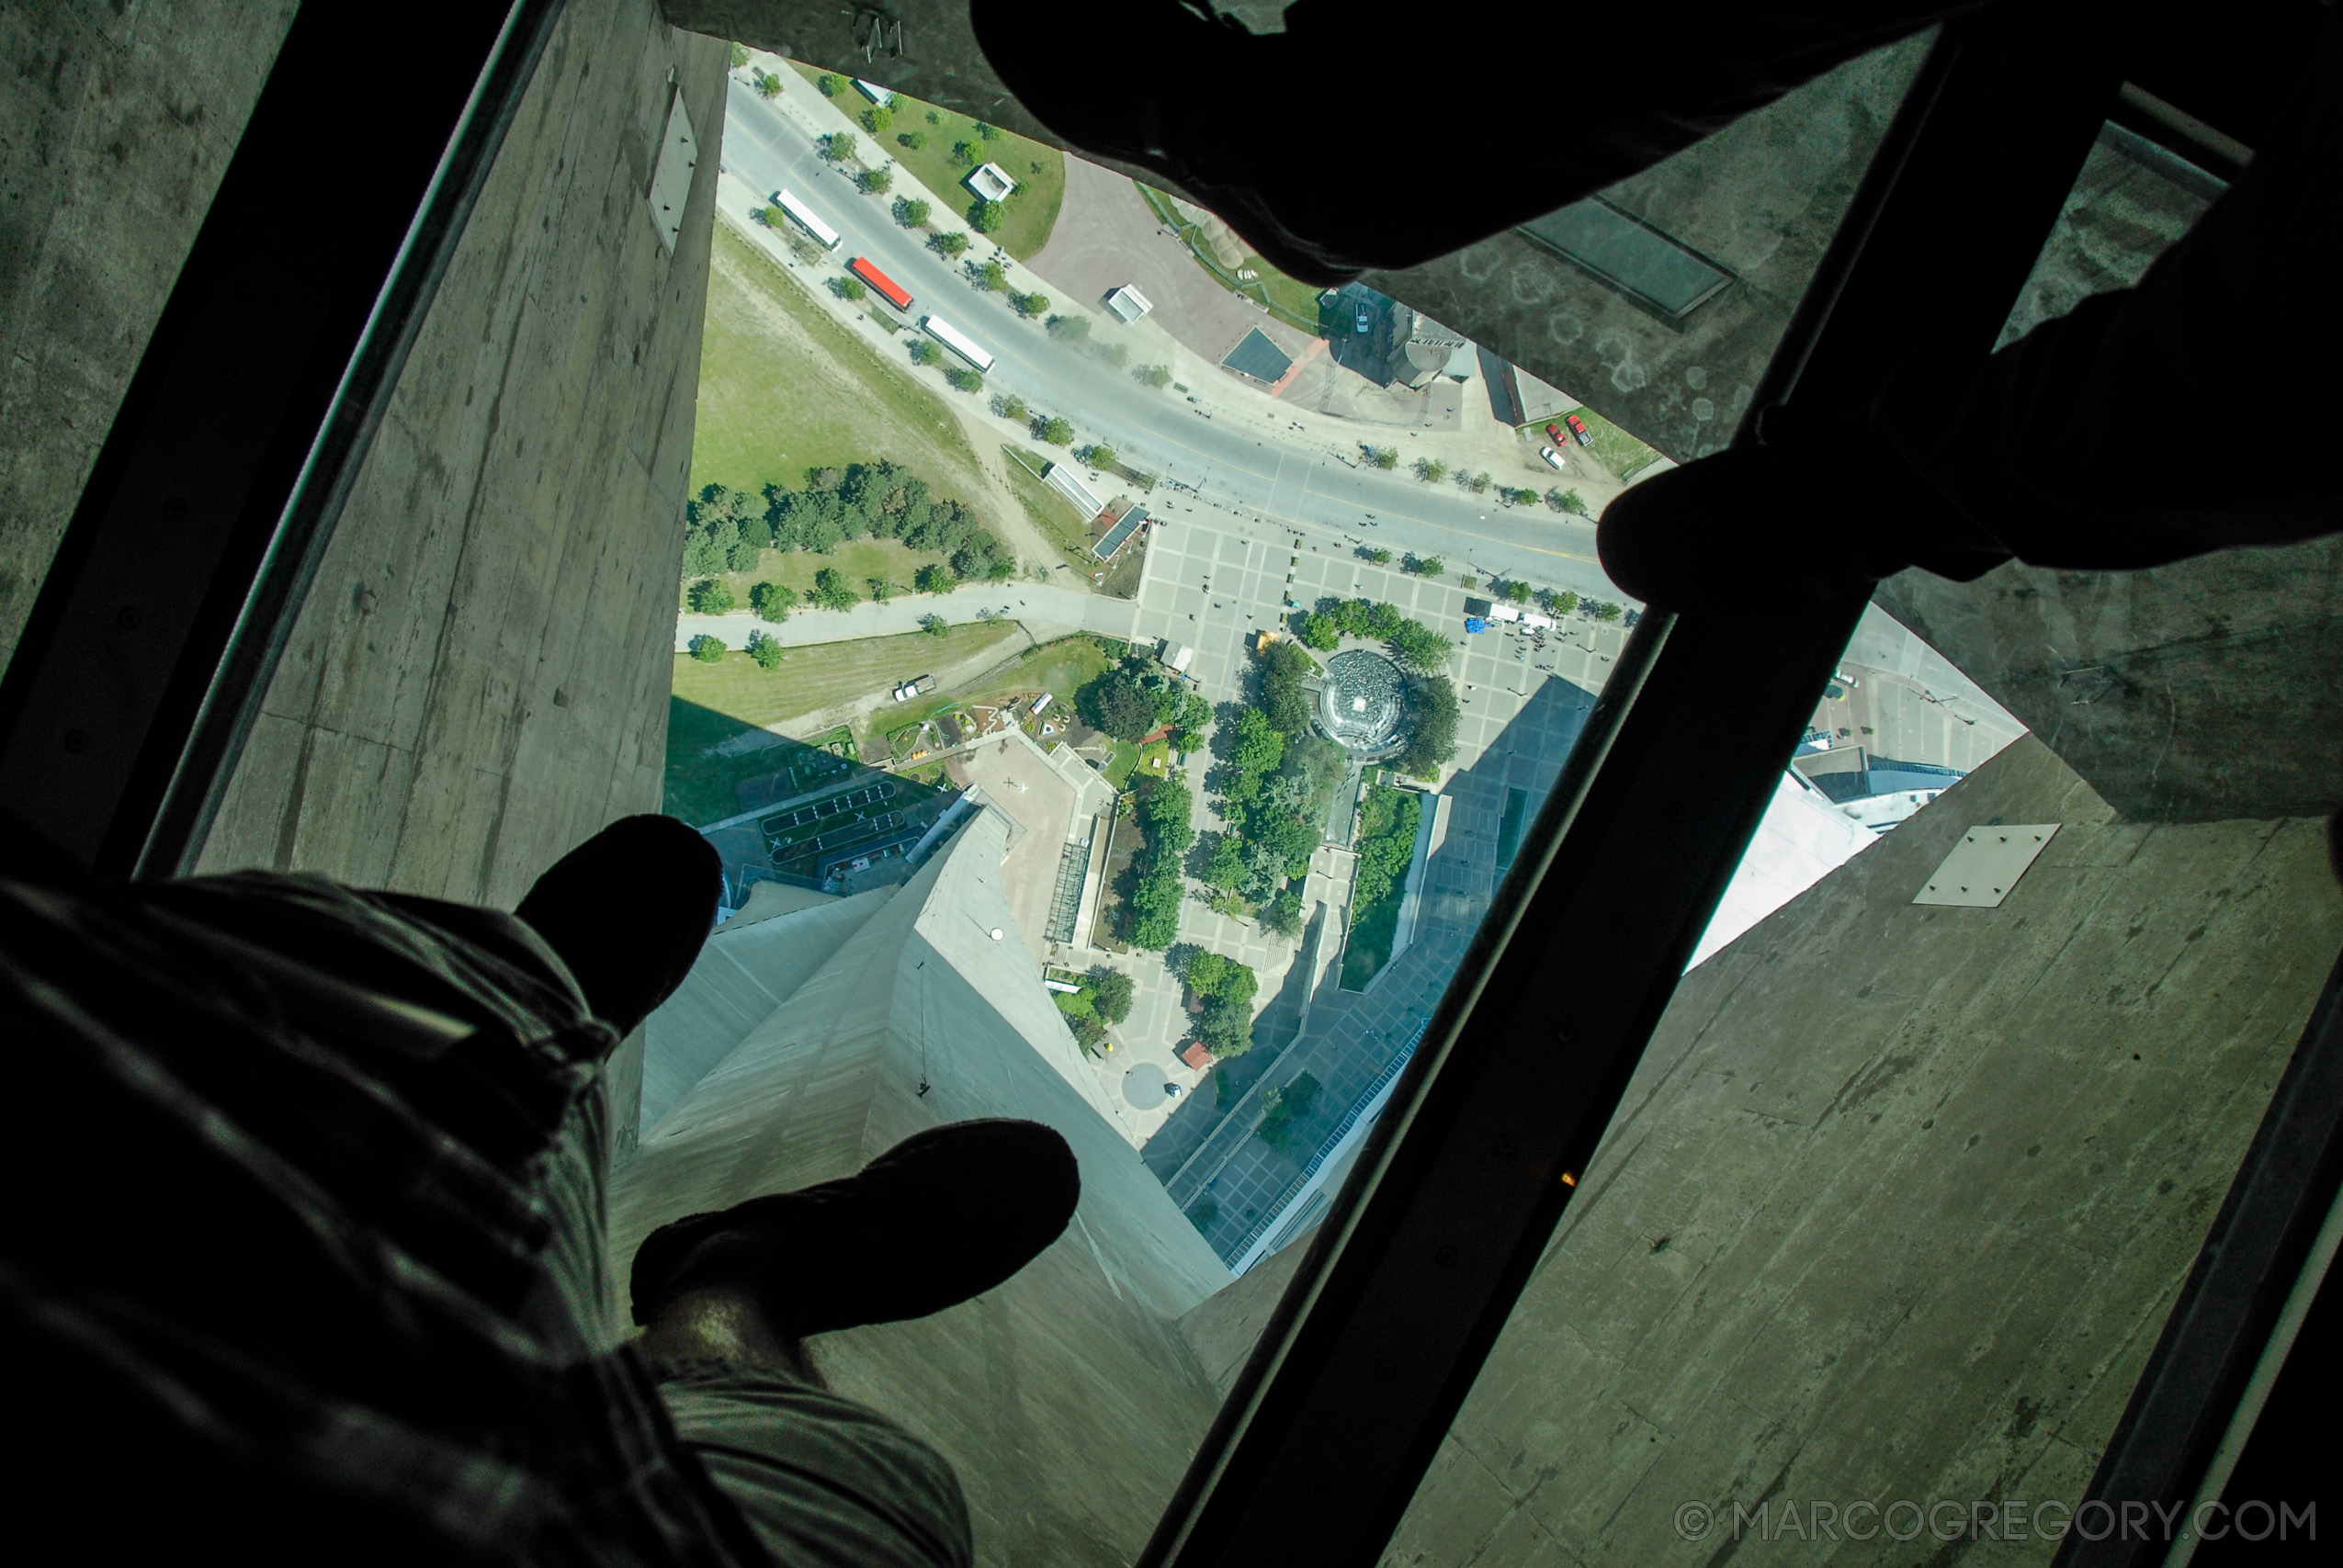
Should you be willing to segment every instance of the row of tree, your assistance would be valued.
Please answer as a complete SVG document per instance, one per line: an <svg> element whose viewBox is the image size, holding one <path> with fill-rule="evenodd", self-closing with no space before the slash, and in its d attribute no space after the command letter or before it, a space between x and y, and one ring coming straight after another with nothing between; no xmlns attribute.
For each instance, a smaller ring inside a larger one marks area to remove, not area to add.
<svg viewBox="0 0 2343 1568"><path fill-rule="evenodd" d="M810 469L801 491L769 484L761 494L710 483L688 506L683 574L688 578L753 570L764 548L832 553L842 543L863 537L896 538L912 549L946 558L952 576L961 581L1003 581L1015 574L1014 553L986 528L968 503L934 494L928 484L898 464L883 461Z"/></svg>
<svg viewBox="0 0 2343 1568"><path fill-rule="evenodd" d="M1133 943L1155 951L1166 951L1177 941L1179 912L1184 896L1181 863L1195 840L1192 820L1193 800L1183 772L1173 772L1144 784L1136 807L1144 842L1132 862L1129 903Z"/></svg>
<svg viewBox="0 0 2343 1568"><path fill-rule="evenodd" d="M1319 600L1315 611L1304 618L1300 629L1301 639L1310 647L1325 652L1336 649L1343 637L1382 640L1402 668L1422 674L1443 671L1455 645L1386 603L1330 597Z"/></svg>
<svg viewBox="0 0 2343 1568"><path fill-rule="evenodd" d="M1364 911L1379 903L1406 874L1421 823L1422 795L1417 792L1381 784L1370 791L1364 807L1352 889L1353 911Z"/></svg>

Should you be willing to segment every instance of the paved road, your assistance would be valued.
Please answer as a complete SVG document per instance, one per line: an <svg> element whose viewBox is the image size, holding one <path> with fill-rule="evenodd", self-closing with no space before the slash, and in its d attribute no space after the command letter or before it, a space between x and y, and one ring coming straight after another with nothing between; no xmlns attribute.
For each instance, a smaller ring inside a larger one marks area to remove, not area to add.
<svg viewBox="0 0 2343 1568"><path fill-rule="evenodd" d="M1218 384L1194 387L1197 401L1150 389L1086 353L1058 348L1037 323L1018 319L1002 296L983 292L889 216L892 199L864 197L817 156L813 133L778 102L764 101L735 76L723 145L727 199L742 207L787 185L845 237L836 260L866 254L915 295L914 317L932 311L974 337L998 356L989 384L1072 419L1084 440L1103 440L1137 465L1163 474L1167 483L1149 498L1150 511L1207 518L1216 511L1296 526L1307 533L1443 558L1455 567L1510 573L1591 594L1615 593L1595 565L1592 525L1540 508L1509 510L1460 491L1429 488L1403 474L1353 466L1336 448L1351 439L1410 446L1409 439L1383 427L1344 426L1320 416L1307 421L1217 371ZM795 112L810 119L834 115L829 105L808 101ZM956 209L956 192L935 193L938 213Z"/></svg>

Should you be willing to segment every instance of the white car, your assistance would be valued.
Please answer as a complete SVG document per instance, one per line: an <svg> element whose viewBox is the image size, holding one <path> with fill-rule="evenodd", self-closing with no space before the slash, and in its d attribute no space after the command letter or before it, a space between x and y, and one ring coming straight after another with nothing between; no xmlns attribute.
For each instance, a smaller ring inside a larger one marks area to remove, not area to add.
<svg viewBox="0 0 2343 1568"><path fill-rule="evenodd" d="M1556 470L1567 471L1567 466L1564 458L1554 446L1545 446L1540 449L1540 457Z"/></svg>

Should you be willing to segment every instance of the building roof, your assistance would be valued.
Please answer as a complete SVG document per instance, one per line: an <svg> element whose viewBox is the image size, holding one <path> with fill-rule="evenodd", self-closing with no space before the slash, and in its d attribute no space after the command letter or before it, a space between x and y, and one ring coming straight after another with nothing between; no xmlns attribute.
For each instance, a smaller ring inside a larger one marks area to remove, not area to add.
<svg viewBox="0 0 2343 1568"><path fill-rule="evenodd" d="M1153 310L1152 302L1133 285L1126 285L1116 288L1107 297L1106 303L1117 317L1126 322L1135 321Z"/></svg>
<svg viewBox="0 0 2343 1568"><path fill-rule="evenodd" d="M1261 329L1253 327L1222 361L1224 367L1265 384L1275 384L1292 367L1293 360Z"/></svg>
<svg viewBox="0 0 2343 1568"><path fill-rule="evenodd" d="M1004 200L1015 189L1015 182L997 164L987 162L966 176L964 183L977 194L990 201Z"/></svg>

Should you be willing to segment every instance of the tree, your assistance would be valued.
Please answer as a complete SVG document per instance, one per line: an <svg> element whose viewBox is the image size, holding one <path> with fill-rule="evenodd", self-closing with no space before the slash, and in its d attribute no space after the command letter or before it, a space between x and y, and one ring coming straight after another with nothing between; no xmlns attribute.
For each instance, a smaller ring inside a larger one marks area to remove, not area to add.
<svg viewBox="0 0 2343 1568"><path fill-rule="evenodd" d="M738 69L750 64L751 55L747 48L741 43L735 41L730 45L730 64L731 69Z"/></svg>
<svg viewBox="0 0 2343 1568"><path fill-rule="evenodd" d="M1399 455L1397 448L1370 446L1366 448L1367 460L1376 468L1388 471L1397 468Z"/></svg>
<svg viewBox="0 0 2343 1568"><path fill-rule="evenodd" d="M927 338L915 338L910 343L908 353L913 365L924 367L939 364L944 359L941 346Z"/></svg>
<svg viewBox="0 0 2343 1568"><path fill-rule="evenodd" d="M1393 553L1390 549L1382 547L1373 547L1366 552L1366 558L1375 565L1388 565L1393 558Z"/></svg>
<svg viewBox="0 0 2343 1568"><path fill-rule="evenodd" d="M880 105L873 105L864 109L858 118L866 130L875 135L883 133L891 128L893 116L888 107Z"/></svg>
<svg viewBox="0 0 2343 1568"><path fill-rule="evenodd" d="M938 614L931 613L922 616L920 623L922 630L928 635L941 638L948 635L949 627L944 617Z"/></svg>
<svg viewBox="0 0 2343 1568"><path fill-rule="evenodd" d="M1028 419L1030 411L1024 400L1015 394L995 393L990 403L990 412L998 418L1022 423Z"/></svg>
<svg viewBox="0 0 2343 1568"><path fill-rule="evenodd" d="M855 157L858 150L858 140L850 132L831 132L822 137L822 157L833 163L842 163Z"/></svg>
<svg viewBox="0 0 2343 1568"><path fill-rule="evenodd" d="M930 247L941 254L950 258L956 258L966 252L971 243L967 233L956 231L941 231L933 235L928 243Z"/></svg>
<svg viewBox="0 0 2343 1568"><path fill-rule="evenodd" d="M1037 420L1034 431L1035 437L1046 443L1062 446L1068 446L1075 436L1071 423L1060 416L1051 416L1046 419Z"/></svg>
<svg viewBox="0 0 2343 1568"><path fill-rule="evenodd" d="M845 85L845 79L834 73L823 73L817 79L817 87L824 97L835 97Z"/></svg>
<svg viewBox="0 0 2343 1568"><path fill-rule="evenodd" d="M755 76L753 87L761 98L770 100L780 96L784 89L783 79L776 74L759 72Z"/></svg>
<svg viewBox="0 0 2343 1568"><path fill-rule="evenodd" d="M980 233L990 234L998 231L1005 223L1005 204L979 198L968 211L967 218L971 229Z"/></svg>
<svg viewBox="0 0 2343 1568"><path fill-rule="evenodd" d="M1443 669L1454 648L1453 643L1415 621L1407 619L1388 641L1394 655L1405 668L1421 672L1432 672Z"/></svg>
<svg viewBox="0 0 2343 1568"><path fill-rule="evenodd" d="M1580 516L1589 515L1589 509L1583 498L1574 490L1564 491L1557 487L1547 491L1545 498L1547 504L1555 510Z"/></svg>
<svg viewBox="0 0 2343 1568"><path fill-rule="evenodd" d="M760 581L750 589L750 604L760 619L777 624L787 619L792 596L787 590L771 581Z"/></svg>
<svg viewBox="0 0 2343 1568"><path fill-rule="evenodd" d="M952 153L952 163L956 167L966 169L973 168L985 160L981 144L965 140L955 143Z"/></svg>
<svg viewBox="0 0 2343 1568"><path fill-rule="evenodd" d="M1088 976L1092 987L1092 1004L1098 1016L1109 1024L1119 1024L1128 1017L1134 996L1134 984L1129 975L1101 965L1092 969Z"/></svg>
<svg viewBox="0 0 2343 1568"><path fill-rule="evenodd" d="M1412 472L1424 483L1436 483L1449 472L1449 467L1444 461L1421 457L1411 465Z"/></svg>
<svg viewBox="0 0 2343 1568"><path fill-rule="evenodd" d="M833 568L823 568L816 571L813 587L807 592L810 601L821 607L841 611L848 610L860 602L860 597L848 583L843 575Z"/></svg>
<svg viewBox="0 0 2343 1568"><path fill-rule="evenodd" d="M1170 384L1173 375L1168 367L1161 365L1142 365L1133 371L1134 378L1153 389L1160 389Z"/></svg>
<svg viewBox="0 0 2343 1568"><path fill-rule="evenodd" d="M929 594L949 592L957 583L947 568L938 564L931 563L920 567L914 577L914 589L920 592Z"/></svg>
<svg viewBox="0 0 2343 1568"><path fill-rule="evenodd" d="M758 630L752 630L747 640L746 650L751 659L762 669L769 672L779 669L783 657L782 645L775 639Z"/></svg>
<svg viewBox="0 0 2343 1568"><path fill-rule="evenodd" d="M1263 1142L1298 1165L1307 1157L1296 1125L1316 1102L1322 1088L1313 1075L1303 1071L1284 1086L1270 1090L1264 1097L1264 1114L1256 1131Z"/></svg>
<svg viewBox="0 0 2343 1568"><path fill-rule="evenodd" d="M1330 651L1339 647L1341 634L1339 626L1330 616L1313 613L1305 619L1300 635L1304 642L1313 649L1322 651Z"/></svg>
<svg viewBox="0 0 2343 1568"><path fill-rule="evenodd" d="M1485 493L1490 486L1491 477L1487 471L1481 471L1467 477L1459 472L1459 483L1476 494Z"/></svg>
<svg viewBox="0 0 2343 1568"><path fill-rule="evenodd" d="M1394 761L1402 772L1417 777L1435 778L1440 767L1455 754L1454 734L1458 711L1454 684L1443 675L1426 675L1409 682L1405 700L1406 745Z"/></svg>
<svg viewBox="0 0 2343 1568"><path fill-rule="evenodd" d="M1042 315L1047 310L1051 302L1047 296L1038 292L1021 294L1011 293L1010 301L1020 316L1029 320Z"/></svg>
<svg viewBox="0 0 2343 1568"><path fill-rule="evenodd" d="M1075 455L1095 469L1113 469L1115 464L1117 455L1113 447L1103 444L1094 444L1079 451Z"/></svg>
<svg viewBox="0 0 2343 1568"><path fill-rule="evenodd" d="M1302 926L1300 894L1298 889L1289 886L1280 891L1260 909L1257 919L1262 929L1269 934L1289 940L1298 935Z"/></svg>
<svg viewBox="0 0 2343 1568"><path fill-rule="evenodd" d="M1153 697L1129 678L1122 670L1115 670L1097 677L1080 689L1076 695L1077 710L1088 724L1116 739L1134 743L1153 730L1158 723Z"/></svg>
<svg viewBox="0 0 2343 1568"><path fill-rule="evenodd" d="M927 143L928 138L925 132L916 130L898 134L897 140L900 145L913 151L922 150Z"/></svg>
<svg viewBox="0 0 2343 1568"><path fill-rule="evenodd" d="M687 646L690 657L700 662L710 663L720 661L727 650L726 645L719 638L703 634L691 638Z"/></svg>
<svg viewBox="0 0 2343 1568"><path fill-rule="evenodd" d="M891 170L884 166L861 173L857 177L858 187L866 195L883 195L891 189L892 180Z"/></svg>
<svg viewBox="0 0 2343 1568"><path fill-rule="evenodd" d="M835 294L847 300L859 302L867 297L868 289L858 278L849 276L830 280L830 286Z"/></svg>
<svg viewBox="0 0 2343 1568"><path fill-rule="evenodd" d="M1006 271L996 258L987 261L975 269L974 276L980 288L989 292L1003 292L1007 290Z"/></svg>
<svg viewBox="0 0 2343 1568"><path fill-rule="evenodd" d="M1207 854L1201 879L1210 886L1234 891L1240 888L1246 879L1247 870L1241 841L1233 835L1222 834L1216 839Z"/></svg>
<svg viewBox="0 0 2343 1568"><path fill-rule="evenodd" d="M1513 581L1507 583L1505 589L1506 595L1511 602L1517 604L1528 604L1533 593L1530 585L1523 581Z"/></svg>
<svg viewBox="0 0 2343 1568"><path fill-rule="evenodd" d="M1082 344L1088 339L1092 324L1086 317L1051 316L1044 325L1052 338L1070 345Z"/></svg>
<svg viewBox="0 0 2343 1568"><path fill-rule="evenodd" d="M946 382L956 389L972 393L982 392L984 385L982 376L971 368L957 367L948 367L945 372Z"/></svg>
<svg viewBox="0 0 2343 1568"><path fill-rule="evenodd" d="M873 602L885 604L896 591L896 585L883 577L866 579Z"/></svg>
<svg viewBox="0 0 2343 1568"><path fill-rule="evenodd" d="M1601 621L1607 622L1620 619L1624 613L1624 607L1615 602L1601 602L1590 607L1595 618Z"/></svg>
<svg viewBox="0 0 2343 1568"><path fill-rule="evenodd" d="M1281 640L1261 651L1259 666L1261 709L1273 728L1292 740L1299 740L1310 732L1314 703L1301 682L1317 671L1314 664L1297 645Z"/></svg>
<svg viewBox="0 0 2343 1568"><path fill-rule="evenodd" d="M898 224L907 229L918 229L927 225L931 211L930 203L921 198L900 197L893 205L892 213Z"/></svg>
<svg viewBox="0 0 2343 1568"><path fill-rule="evenodd" d="M734 608L735 599L730 587L720 581L711 578L695 583L689 592L688 604L696 614L723 614Z"/></svg>
<svg viewBox="0 0 2343 1568"><path fill-rule="evenodd" d="M1409 554L1403 558L1401 565L1403 572L1436 579L1444 571L1444 562L1439 558L1421 558Z"/></svg>
<svg viewBox="0 0 2343 1568"><path fill-rule="evenodd" d="M1000 138L1003 133L1000 128L985 122L974 122L974 130L982 141L989 143Z"/></svg>

